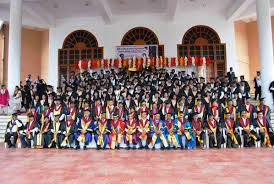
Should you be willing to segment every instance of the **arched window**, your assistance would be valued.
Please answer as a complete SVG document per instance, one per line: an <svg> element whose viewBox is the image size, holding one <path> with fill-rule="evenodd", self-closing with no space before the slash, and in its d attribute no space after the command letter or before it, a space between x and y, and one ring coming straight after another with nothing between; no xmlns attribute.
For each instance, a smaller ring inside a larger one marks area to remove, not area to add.
<svg viewBox="0 0 274 184"><path fill-rule="evenodd" d="M75 71L74 63L76 60L91 59L103 59L103 47L98 47L98 42L95 36L91 33L85 30L78 30L69 34L64 40L62 49L58 49L59 74L59 82L64 79L68 81L69 79L69 74L74 71Z"/></svg>
<svg viewBox="0 0 274 184"><path fill-rule="evenodd" d="M121 45L158 45L158 56L164 56L164 45L159 45L159 41L158 38L155 33L151 30L147 28L143 27L135 27L127 32L124 36L121 42Z"/></svg>
<svg viewBox="0 0 274 184"><path fill-rule="evenodd" d="M207 26L202 25L198 25L191 28L187 31L183 37L182 42L182 44L178 44L177 47L177 53L178 57L193 56L200 56L202 57L207 56L209 57L211 61L211 65L207 68L207 76L208 78L213 77L222 77L225 75L226 67L226 44L221 42L220 38L216 31L211 28Z"/></svg>

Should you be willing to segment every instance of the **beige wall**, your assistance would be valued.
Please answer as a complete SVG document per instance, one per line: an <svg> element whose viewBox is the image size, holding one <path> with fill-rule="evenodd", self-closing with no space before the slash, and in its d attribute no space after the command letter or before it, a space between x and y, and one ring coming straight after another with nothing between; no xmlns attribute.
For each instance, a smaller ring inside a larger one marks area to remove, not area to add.
<svg viewBox="0 0 274 184"><path fill-rule="evenodd" d="M42 31L33 30L25 28L23 28L22 31L22 35L21 58L21 72L20 77L24 84L26 78L28 74L32 74L32 79L35 80L38 75L45 79L47 82L48 65L47 67L48 61L49 32L48 30ZM5 48L4 71L4 82L6 85L7 81L8 55L8 46L9 30L7 25L5 25L1 32L5 34ZM0 50L2 46L2 42L0 42ZM0 75L1 73L2 69L0 64ZM0 57L1 59L1 54ZM1 78L2 74L0 77Z"/></svg>
<svg viewBox="0 0 274 184"><path fill-rule="evenodd" d="M260 71L260 64L259 47L258 36L257 21L246 23L242 21L236 21L234 25L235 27L236 47L237 57L239 69L239 74L245 75L247 80L251 81L251 86L253 89L253 80L256 75L256 71ZM272 35L273 45L274 43L274 17L273 15L271 19L272 23Z"/></svg>

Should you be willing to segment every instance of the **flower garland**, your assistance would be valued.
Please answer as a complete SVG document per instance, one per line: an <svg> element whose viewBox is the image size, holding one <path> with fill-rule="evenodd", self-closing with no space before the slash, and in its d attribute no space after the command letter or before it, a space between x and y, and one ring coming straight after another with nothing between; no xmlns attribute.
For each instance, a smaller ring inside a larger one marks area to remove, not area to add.
<svg viewBox="0 0 274 184"><path fill-rule="evenodd" d="M127 68L136 68L137 70L141 70L142 68L146 68L159 69L167 67L177 67L198 66L209 66L210 62L210 58L208 56L204 57L194 56L196 57L188 57L184 56L186 57L174 58L165 58L161 57L155 58L146 58L148 57L138 58L134 57L130 59L114 58L116 59L102 59L82 60L78 60L74 62L74 65L77 70L84 71L88 69L104 68L106 69L113 68L113 67L126 69Z"/></svg>

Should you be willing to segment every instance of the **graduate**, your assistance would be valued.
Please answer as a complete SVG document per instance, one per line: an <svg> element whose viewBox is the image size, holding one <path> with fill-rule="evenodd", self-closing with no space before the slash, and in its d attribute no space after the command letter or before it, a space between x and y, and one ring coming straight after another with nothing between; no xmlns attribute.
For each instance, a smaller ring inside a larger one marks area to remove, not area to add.
<svg viewBox="0 0 274 184"><path fill-rule="evenodd" d="M237 125L236 122L235 122L231 119L230 114L231 113L227 112L225 114L225 119L222 121L221 126L227 137L227 143L226 143L228 148L234 147L232 148L238 148L241 143L241 141L239 133L237 129L236 130Z"/></svg>
<svg viewBox="0 0 274 184"><path fill-rule="evenodd" d="M53 105L53 108L51 110L51 120L53 121L56 115L57 116L58 114L58 121L63 121L65 117L65 116L67 113L66 107L61 105L61 97L57 97L55 100L55 105Z"/></svg>
<svg viewBox="0 0 274 184"><path fill-rule="evenodd" d="M163 106L162 111L162 119L166 119L166 115L169 113L171 113L173 117L174 113L174 109L172 108L171 101L170 100L166 100Z"/></svg>
<svg viewBox="0 0 274 184"><path fill-rule="evenodd" d="M216 121L220 120L223 116L222 117L222 112L221 108L218 103L216 99L213 99L212 102L212 106L209 111L209 112L206 113L212 114L215 120Z"/></svg>
<svg viewBox="0 0 274 184"><path fill-rule="evenodd" d="M185 117L188 113L188 107L187 107L184 99L182 98L181 98L178 103L177 106L176 111L175 118L178 118L179 117L179 113L181 112L185 113L184 114Z"/></svg>
<svg viewBox="0 0 274 184"><path fill-rule="evenodd" d="M20 133L20 139L22 143L22 147L24 148L29 147L27 148L31 148L31 142L34 138L35 134L38 130L38 124L35 120L33 115L31 114L28 115L29 118L29 122L27 122L23 129L23 131L24 132Z"/></svg>
<svg viewBox="0 0 274 184"><path fill-rule="evenodd" d="M127 114L127 110L123 107L123 102L121 101L118 102L118 108L117 106L116 112L118 115L120 120L121 119L123 121L127 120L126 119Z"/></svg>
<svg viewBox="0 0 274 184"><path fill-rule="evenodd" d="M154 102L151 104L150 115L150 119L154 119L153 118L156 113L159 113L159 109L156 102Z"/></svg>
<svg viewBox="0 0 274 184"><path fill-rule="evenodd" d="M92 116L95 121L99 121L100 120L100 116L104 109L101 103L100 99L97 99L95 102L94 109L93 107L92 113L93 111Z"/></svg>
<svg viewBox="0 0 274 184"><path fill-rule="evenodd" d="M205 143L204 145L205 141L205 135L204 130L203 132L204 127L201 120L199 119L198 114L199 116L198 112L194 112L192 115L192 119L191 124L192 134L194 138L195 142L195 145L197 145L196 139L197 137L198 143L199 143L201 148L204 149Z"/></svg>
<svg viewBox="0 0 274 184"><path fill-rule="evenodd" d="M41 148L48 148L49 143L50 144L51 139L50 124L51 126L50 117L48 116L44 116L40 123L38 123L38 130L34 137L34 148L40 149Z"/></svg>
<svg viewBox="0 0 274 184"><path fill-rule="evenodd" d="M255 122L250 121L250 119L246 117L246 111L243 109L240 113L241 117L237 120L237 128L242 131L242 133L244 140L244 147L250 147L254 145L254 141L259 141L259 137L256 132L253 124Z"/></svg>
<svg viewBox="0 0 274 184"><path fill-rule="evenodd" d="M139 145L139 149L144 149L142 148L148 149L148 146L150 138L150 122L147 118L147 112L145 111L144 110L141 114L141 118L138 122L137 127L137 134ZM143 143L143 142L145 142L145 147ZM158 114L160 113L157 113L154 115Z"/></svg>
<svg viewBox="0 0 274 184"><path fill-rule="evenodd" d="M13 113L15 114L12 114L12 120L8 122L6 129L5 136L5 141L8 145L8 148L14 147L15 148L17 141L20 142L19 136L20 136L19 132L23 132L23 124L21 120L17 119L17 113ZM13 137L13 142L11 142L11 137Z"/></svg>
<svg viewBox="0 0 274 184"><path fill-rule="evenodd" d="M70 102L69 105L68 109L68 113L67 114L71 116L72 119L77 121L77 117L78 119L79 115L81 119L81 116L77 113L77 109L74 102Z"/></svg>
<svg viewBox="0 0 274 184"><path fill-rule="evenodd" d="M258 111L257 113L258 117L257 118L254 122L254 126L259 130L259 134L260 138L261 141L264 146L267 146L271 148L274 144L274 134L271 128L270 129L270 124L264 116L262 111Z"/></svg>
<svg viewBox="0 0 274 184"><path fill-rule="evenodd" d="M111 129L110 120L109 122L106 118L106 111L104 111L101 113L101 117L99 121L98 121L94 130L96 132L95 136L95 140L97 145L97 150L102 149L104 150L106 147L106 146L110 141L109 134L111 133Z"/></svg>
<svg viewBox="0 0 274 184"><path fill-rule="evenodd" d="M252 122L255 120L256 107L252 104L251 105L250 98L251 97L246 97L245 101L246 100L245 104L243 104L243 105L240 109L240 111L244 110L246 111L246 115L248 119L249 118Z"/></svg>
<svg viewBox="0 0 274 184"><path fill-rule="evenodd" d="M109 103L106 108L106 116L108 120L112 120L113 119L113 115L116 110L116 107L114 106L114 102L111 98L109 101Z"/></svg>
<svg viewBox="0 0 274 184"><path fill-rule="evenodd" d="M63 122L60 118L60 114L55 114L55 117L54 115L53 120L50 127L51 135L51 140L49 145L47 146L50 148L57 147L55 148L59 149L61 148L61 144L64 136L63 137L62 130L66 129L64 127L65 125L64 120Z"/></svg>
<svg viewBox="0 0 274 184"><path fill-rule="evenodd" d="M155 116L154 120L151 120L150 123L150 127L152 143L152 150L155 150L155 144L160 143L161 145L161 150L163 150L168 147L168 145L167 140L165 135L166 129L166 127L165 122L160 119L160 114L158 113L159 114L155 114Z"/></svg>
<svg viewBox="0 0 274 184"><path fill-rule="evenodd" d="M41 120L43 117L43 121L45 121L45 117L47 116L50 117L51 111L49 108L49 104L46 102L45 101L43 111L41 113Z"/></svg>
<svg viewBox="0 0 274 184"><path fill-rule="evenodd" d="M175 123L177 126L178 137L181 148L181 150L191 148L195 146L195 140L193 136L190 122L185 118L184 113L182 110L179 114L178 118L175 119Z"/></svg>
<svg viewBox="0 0 274 184"><path fill-rule="evenodd" d="M263 113L263 115L267 120L269 123L271 120L270 116L271 112L271 108L268 106L264 104L264 98L260 98L259 100L259 104L257 105L257 109L255 110L260 111L264 112ZM270 125L271 127L271 124ZM272 130L272 127L271 128Z"/></svg>
<svg viewBox="0 0 274 184"><path fill-rule="evenodd" d="M227 104L227 106L226 106L224 111L227 112L229 112L231 118L235 123L237 119L237 111L236 107L233 106L233 104L232 99L228 99ZM226 118L224 117L223 117L224 119ZM225 116L225 113L224 114Z"/></svg>
<svg viewBox="0 0 274 184"><path fill-rule="evenodd" d="M61 147L65 149L73 147L71 146L75 139L75 136L74 135L77 129L76 120L74 120L72 116L69 114L66 116L66 120L64 128L62 131L63 135L64 135L64 139L62 140Z"/></svg>
<svg viewBox="0 0 274 184"><path fill-rule="evenodd" d="M197 99L197 105L194 106L192 110L192 112L198 113L197 114L197 115L200 121L204 121L204 116L205 118L207 111L206 113L206 109L204 105L202 105L201 99Z"/></svg>
<svg viewBox="0 0 274 184"><path fill-rule="evenodd" d="M74 134L75 138L75 142L76 146L75 149L79 149L80 147L79 142L83 143L84 145L83 149L87 149L86 147L91 141L92 143L92 135L93 135L96 124L92 119L90 116L90 110L86 110L84 111L84 115L82 118L78 118L77 127L77 129L75 133Z"/></svg>
<svg viewBox="0 0 274 184"><path fill-rule="evenodd" d="M214 119L214 115L210 113L209 115L208 113L208 119L205 123L205 127L208 133L209 141L209 148L212 148L216 147L220 149L221 147L223 135L222 137L222 129L220 125L220 120L218 120Z"/></svg>
<svg viewBox="0 0 274 184"><path fill-rule="evenodd" d="M176 125L172 119L172 114L170 113L167 114L167 119L165 120L166 130L165 135L167 139L168 143L169 144L168 149L171 148L172 145L174 147L172 148L176 150L179 143L179 141L177 131L177 123Z"/></svg>
<svg viewBox="0 0 274 184"><path fill-rule="evenodd" d="M110 140L109 145L111 149L116 149L114 148L120 149L120 145L123 139L125 132L125 125L123 121L119 119L119 117L117 113L115 112L113 115L113 121L112 119L110 123L111 125L111 134L109 134L109 138ZM117 147L116 145L117 143Z"/></svg>
<svg viewBox="0 0 274 184"><path fill-rule="evenodd" d="M132 148L130 147L131 145L133 149L136 149L136 146L138 142L137 137L137 122L134 117L134 112L130 112L128 116L128 120L126 121L125 128L127 148L128 149Z"/></svg>

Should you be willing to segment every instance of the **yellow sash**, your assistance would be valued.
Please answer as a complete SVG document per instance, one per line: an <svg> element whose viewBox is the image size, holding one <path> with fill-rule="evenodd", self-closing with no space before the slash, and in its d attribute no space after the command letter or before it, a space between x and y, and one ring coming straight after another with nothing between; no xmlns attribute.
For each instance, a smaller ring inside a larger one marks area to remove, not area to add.
<svg viewBox="0 0 274 184"><path fill-rule="evenodd" d="M238 144L238 142L235 135L234 136L233 128L230 128L227 123L227 121L225 121L225 122L227 129L231 135L232 136L232 140L234 140L235 144Z"/></svg>
<svg viewBox="0 0 274 184"><path fill-rule="evenodd" d="M136 131L136 126L135 128L134 124L131 126L129 125L130 121L128 121L127 125L128 131L134 132L135 129ZM132 144L132 134L128 134L127 132L126 137L127 141L129 141L129 144ZM134 120L133 121L134 123Z"/></svg>
<svg viewBox="0 0 274 184"><path fill-rule="evenodd" d="M82 118L81 123L82 129L78 129L78 130L82 130L87 131L90 124L92 120L93 119L89 119L89 121L85 122ZM83 134L81 133L77 140L80 142L85 143L85 134Z"/></svg>
<svg viewBox="0 0 274 184"><path fill-rule="evenodd" d="M69 143L68 137L70 136L66 136L61 145L62 146L63 146L67 143L69 146L70 147L71 147ZM67 125L66 128L66 133L68 134L70 131L71 125L72 127L73 121L72 124L68 127Z"/></svg>
<svg viewBox="0 0 274 184"><path fill-rule="evenodd" d="M265 134L264 143L262 144L266 145L266 142L270 148L271 146L272 148L270 141L269 135L267 129L267 127L263 127L259 121L258 120L257 118L257 122L261 130L263 130Z"/></svg>
<svg viewBox="0 0 274 184"><path fill-rule="evenodd" d="M120 144L121 142L121 141L123 134L118 133L121 129L120 125L120 121L118 120L117 132L115 129L115 123L113 127L112 125L112 133L114 134L112 138L112 140L111 149L115 149L115 144L117 139L117 143Z"/></svg>
<svg viewBox="0 0 274 184"><path fill-rule="evenodd" d="M139 123L140 126L137 128L139 128L143 131L141 132L146 132L147 129L149 129L149 122L147 123L146 124L144 128L142 124L143 123ZM147 140L147 134L144 135L142 134L138 137L143 140ZM146 120L145 122L147 122Z"/></svg>
<svg viewBox="0 0 274 184"><path fill-rule="evenodd" d="M54 134L54 136L52 140L51 141L51 142L48 147L50 148L52 145L54 141L56 144L57 140L57 134ZM57 132L58 131L61 124L59 121L59 124L56 128L56 122L54 122L55 124L55 126L53 126L54 130L54 132ZM56 146L57 148L57 145Z"/></svg>
<svg viewBox="0 0 274 184"><path fill-rule="evenodd" d="M252 137L253 137L254 140L257 140L256 136L250 132L249 133L248 135ZM243 123L242 125L244 129L245 128L249 130L250 130L250 124L249 124L246 126L245 127ZM240 122L241 123L242 118L239 120ZM246 121L248 120L247 118ZM249 123L250 123L250 122L249 121Z"/></svg>
<svg viewBox="0 0 274 184"><path fill-rule="evenodd" d="M197 134L198 140L198 142L203 143L204 143L203 139L202 141L199 134L198 136ZM194 125L193 126L194 131L196 131L196 129ZM199 119L198 122L199 124ZM194 123L195 123L195 122L194 121Z"/></svg>
<svg viewBox="0 0 274 184"><path fill-rule="evenodd" d="M210 128L214 135L214 138L215 142L214 146L217 146L217 137L216 136L217 124L216 123L218 122L215 122L215 128L212 127L214 126L210 125L212 124L208 122L208 124Z"/></svg>
<svg viewBox="0 0 274 184"><path fill-rule="evenodd" d="M106 119L104 125L101 124L99 120L98 124L99 132L98 142L97 140L97 145L101 145L101 143L104 147L104 144L103 137L105 129L107 124L107 120Z"/></svg>
<svg viewBox="0 0 274 184"><path fill-rule="evenodd" d="M162 140L164 146L167 147L168 147L168 145L166 140L162 132L159 134L161 140ZM154 134L152 138L152 146L154 146L157 139L157 135L159 135L155 133L157 132L154 132ZM157 127L152 121L153 126L155 131L158 130L160 130L162 127L162 122L159 122L159 128L157 128Z"/></svg>
<svg viewBox="0 0 274 184"><path fill-rule="evenodd" d="M171 128L169 130L167 127L169 134L168 138L168 142L170 145L172 142L175 147L176 145L177 147L178 143L173 131L174 127L174 123L173 123Z"/></svg>

